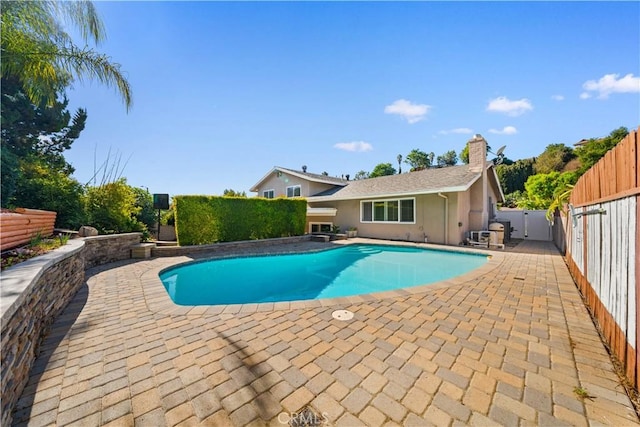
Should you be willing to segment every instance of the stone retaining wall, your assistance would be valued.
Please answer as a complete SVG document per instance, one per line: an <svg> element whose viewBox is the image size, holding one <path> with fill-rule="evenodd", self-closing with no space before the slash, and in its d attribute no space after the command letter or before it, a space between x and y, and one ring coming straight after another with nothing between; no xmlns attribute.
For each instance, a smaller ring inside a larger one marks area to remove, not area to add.
<svg viewBox="0 0 640 427"><path fill-rule="evenodd" d="M103 235L88 237L85 238L85 253L86 263L85 268L88 269L98 265L131 258L131 247L136 244L140 243L142 237L142 233L124 233L126 234L108 235Z"/></svg>
<svg viewBox="0 0 640 427"><path fill-rule="evenodd" d="M1 394L2 398L0 423L3 427L11 425L12 412L29 378L29 372L38 353L39 343L56 317L69 303L85 280L85 269L109 262L130 258L130 247L140 242L142 233L131 233L117 235L99 236L70 240L65 246L2 271L1 300Z"/></svg>
<svg viewBox="0 0 640 427"><path fill-rule="evenodd" d="M250 248L263 248L276 245L297 243L302 242L306 242L311 239L311 235L267 239L217 243L208 245L186 246L161 246L152 248L151 257L167 257L187 255L209 254L213 255L221 253L230 252Z"/></svg>

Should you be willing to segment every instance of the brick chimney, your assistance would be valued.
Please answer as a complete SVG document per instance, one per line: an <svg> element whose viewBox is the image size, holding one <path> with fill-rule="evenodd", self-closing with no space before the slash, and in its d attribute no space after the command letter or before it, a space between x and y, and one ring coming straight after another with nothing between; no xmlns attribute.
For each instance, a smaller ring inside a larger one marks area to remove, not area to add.
<svg viewBox="0 0 640 427"><path fill-rule="evenodd" d="M480 192L482 197L472 199L470 207L470 223L471 229L486 230L488 226L489 213L488 212L488 184L486 164L487 146L487 142L480 134L476 134L469 142L469 170L481 174L480 184L481 186Z"/></svg>
<svg viewBox="0 0 640 427"><path fill-rule="evenodd" d="M472 139L468 141L469 147L469 162L470 170L476 172L480 172L485 170L486 159L487 153L487 143L485 139L479 134L475 134Z"/></svg>

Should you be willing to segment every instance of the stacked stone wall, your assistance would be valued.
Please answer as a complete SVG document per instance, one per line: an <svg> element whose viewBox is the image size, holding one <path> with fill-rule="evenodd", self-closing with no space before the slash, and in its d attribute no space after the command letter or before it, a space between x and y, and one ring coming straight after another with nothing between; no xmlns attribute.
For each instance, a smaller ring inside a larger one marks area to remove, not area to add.
<svg viewBox="0 0 640 427"><path fill-rule="evenodd" d="M252 240L232 242L227 242L204 245L184 246L159 246L152 248L151 255L154 257L169 257L187 255L209 254L214 255L222 253L228 253L249 248L256 249L261 248L265 248L276 245L297 243L309 241L311 239L311 235L256 240Z"/></svg>
<svg viewBox="0 0 640 427"><path fill-rule="evenodd" d="M68 245L47 254L9 268L2 273L2 313L0 358L1 368L1 415L0 422L3 427L11 425L12 413L19 398L28 381L31 368L37 356L39 344L58 314L66 307L85 281L85 270L94 266L130 258L131 246L140 242L142 233L119 234L121 235L98 236L70 241Z"/></svg>
<svg viewBox="0 0 640 427"><path fill-rule="evenodd" d="M85 253L86 263L85 268L88 269L100 265L131 258L131 247L136 244L140 243L142 237L142 233L125 233L127 234L91 236L85 238Z"/></svg>

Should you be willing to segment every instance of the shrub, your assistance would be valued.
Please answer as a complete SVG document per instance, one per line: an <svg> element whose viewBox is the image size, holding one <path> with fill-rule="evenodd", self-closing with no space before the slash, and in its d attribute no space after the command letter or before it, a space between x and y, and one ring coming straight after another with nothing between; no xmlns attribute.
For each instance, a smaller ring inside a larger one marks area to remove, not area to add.
<svg viewBox="0 0 640 427"><path fill-rule="evenodd" d="M137 219L137 215L141 212L141 207L136 205L137 200L136 193L133 188L126 183L126 179L122 178L118 180L96 187L88 187L86 194L86 210L90 225L98 229L101 234L109 234L129 232L146 232L147 230L145 225Z"/></svg>
<svg viewBox="0 0 640 427"><path fill-rule="evenodd" d="M57 212L55 227L77 229L85 220L83 205L84 188L78 181L70 177L64 172L51 167L44 161L36 159L29 159L29 161L19 161L19 173L21 177L16 183L9 205L11 207L21 207L53 211ZM5 156L4 150L1 156Z"/></svg>

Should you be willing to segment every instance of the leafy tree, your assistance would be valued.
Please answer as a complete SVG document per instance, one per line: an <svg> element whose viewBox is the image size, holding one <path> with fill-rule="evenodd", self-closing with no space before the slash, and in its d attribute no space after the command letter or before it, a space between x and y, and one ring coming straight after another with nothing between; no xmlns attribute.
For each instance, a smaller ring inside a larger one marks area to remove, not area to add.
<svg viewBox="0 0 640 427"><path fill-rule="evenodd" d="M502 206L512 208L517 208L519 204L522 204L526 198L526 192L518 190L507 194L505 194L505 200Z"/></svg>
<svg viewBox="0 0 640 427"><path fill-rule="evenodd" d="M78 109L73 116L67 111L68 103L63 91L76 80L92 79L116 88L128 109L132 102L130 85L120 71L120 66L111 62L107 56L97 53L88 47L78 48L64 29L75 26L86 42L98 42L104 38L103 26L92 3L88 1L69 2L59 1L8 1L0 2L1 19L0 40L2 59L0 66L1 91L2 202L2 206L24 206L58 211L57 226L71 228L83 223L80 200L83 188L70 175L74 170L65 160L62 153L68 149L84 128L87 116L83 109Z"/></svg>
<svg viewBox="0 0 640 427"><path fill-rule="evenodd" d="M534 174L534 164L535 160L532 158L530 159L521 159L510 165L505 163L496 166L496 171L502 188L505 195L517 191L525 191L525 183L530 176Z"/></svg>
<svg viewBox="0 0 640 427"><path fill-rule="evenodd" d="M83 205L84 188L78 181L68 176L64 171L53 169L41 159L31 160L20 160L18 168L22 178L17 182L13 196L10 200L11 206L48 210L57 212L56 221L57 228L77 229L85 221Z"/></svg>
<svg viewBox="0 0 640 427"><path fill-rule="evenodd" d="M225 189L223 193L223 196L228 197L247 197L246 192L242 191L243 192L238 192L232 189Z"/></svg>
<svg viewBox="0 0 640 427"><path fill-rule="evenodd" d="M15 186L21 181L20 170L15 160L19 158L25 161L38 161L41 165L46 164L52 169L52 173L64 172L69 176L73 171L72 166L66 162L62 154L64 150L69 149L84 128L87 116L85 110L79 108L72 118L67 108L68 100L55 101L51 106L47 106L43 103L39 105L32 104L23 91L22 87L17 83L16 79L2 77L0 97L2 127L0 131L2 155L5 166L2 171L3 188L2 195L2 206L7 206L8 202L12 197ZM19 198L13 201L18 205L23 203Z"/></svg>
<svg viewBox="0 0 640 427"><path fill-rule="evenodd" d="M411 166L411 171L419 170L427 168L431 166L433 162L434 154L433 152L428 154L418 149L413 149L405 158L405 162Z"/></svg>
<svg viewBox="0 0 640 427"><path fill-rule="evenodd" d="M451 150L446 152L442 155L437 156L437 164L441 166L453 166L458 162L458 158L456 153L455 150Z"/></svg>
<svg viewBox="0 0 640 427"><path fill-rule="evenodd" d="M19 173L19 158L9 151L3 149L0 156L1 165L0 168L0 206L4 208L8 207L9 200L14 194L20 176Z"/></svg>
<svg viewBox="0 0 640 427"><path fill-rule="evenodd" d="M146 189L135 187L131 187L131 189L135 195L135 205L139 210L135 217L137 221L145 225L148 230L152 230L156 225L158 219L157 216L157 210L153 208L153 195Z"/></svg>
<svg viewBox="0 0 640 427"><path fill-rule="evenodd" d="M573 149L561 143L557 144L549 144L541 154L536 158L534 166L536 173L546 174L554 171L561 172L567 163L572 160L575 156Z"/></svg>
<svg viewBox="0 0 640 427"><path fill-rule="evenodd" d="M357 172L354 177L354 180L360 180L369 178L369 173L365 171L361 170L362 171Z"/></svg>
<svg viewBox="0 0 640 427"><path fill-rule="evenodd" d="M34 154L56 167L73 171L64 160L61 153L70 148L72 144L79 136L85 125L87 115L85 109L78 109L72 117L67 109L68 101L65 97L62 101L55 100L51 105L39 104L33 104L27 97L24 90L15 79L2 77L2 97L0 101L2 118L2 128L0 132L4 149L8 149L17 156L22 157L30 154Z"/></svg>
<svg viewBox="0 0 640 427"><path fill-rule="evenodd" d="M628 129L623 126L612 131L607 137L601 138L594 138L590 139L583 145L575 150L581 165L578 173L581 175L594 165L596 162L628 135Z"/></svg>
<svg viewBox="0 0 640 427"><path fill-rule="evenodd" d="M13 77L22 86L26 95L34 104L39 105L44 102L48 105L53 105L60 90L70 85L74 80L95 79L102 83L117 88L128 110L132 103L131 88L120 69L120 65L111 62L109 57L99 53L88 47L88 43L92 42L97 44L105 38L104 27L92 2L88 1L19 1L7 0L0 4L2 20L1 37L2 60L0 69L2 77ZM78 30L85 43L84 49L75 45L65 29L69 26L73 26Z"/></svg>
<svg viewBox="0 0 640 427"><path fill-rule="evenodd" d="M553 195L559 184L559 173L555 171L547 174L538 174L530 176L525 184L526 194L526 199L521 200L518 207L525 209L547 209L550 205L553 199Z"/></svg>
<svg viewBox="0 0 640 427"><path fill-rule="evenodd" d="M125 178L121 178L116 181L99 186L88 188L86 194L86 208L89 224L95 227L103 234L109 234L138 231L146 231L145 225L136 218L141 213L141 207L136 205L136 193L132 186L128 185Z"/></svg>
<svg viewBox="0 0 640 427"><path fill-rule="evenodd" d="M376 165L373 170L369 175L369 178L373 178L383 176L393 175L396 174L396 171L391 164L392 163L383 163Z"/></svg>
<svg viewBox="0 0 640 427"><path fill-rule="evenodd" d="M463 149L461 151L459 157L461 161L465 164L469 164L469 144L467 143Z"/></svg>
<svg viewBox="0 0 640 427"><path fill-rule="evenodd" d="M538 174L530 176L525 184L526 194L526 199L520 201L518 207L526 209L547 209L552 205L558 194L558 192L566 188L567 184L574 185L577 174L569 172L561 174L555 171L547 174Z"/></svg>

